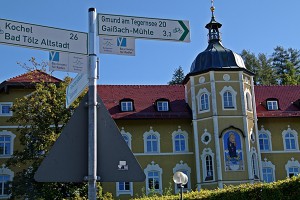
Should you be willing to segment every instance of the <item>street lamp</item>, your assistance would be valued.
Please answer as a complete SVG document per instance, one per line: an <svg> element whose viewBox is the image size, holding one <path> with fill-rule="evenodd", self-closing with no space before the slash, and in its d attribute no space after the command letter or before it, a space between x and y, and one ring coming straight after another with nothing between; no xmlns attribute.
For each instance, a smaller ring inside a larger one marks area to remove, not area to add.
<svg viewBox="0 0 300 200"><path fill-rule="evenodd" d="M187 175L182 172L179 171L177 172L173 175L173 180L175 184L179 184L180 186L180 200L183 200L183 189L185 184L187 184L188 180L188 179Z"/></svg>

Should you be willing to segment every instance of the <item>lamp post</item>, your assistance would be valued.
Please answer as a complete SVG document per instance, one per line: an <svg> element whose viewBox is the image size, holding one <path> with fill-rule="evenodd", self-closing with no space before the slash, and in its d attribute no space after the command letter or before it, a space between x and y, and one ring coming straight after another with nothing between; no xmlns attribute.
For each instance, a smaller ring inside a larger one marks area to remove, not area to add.
<svg viewBox="0 0 300 200"><path fill-rule="evenodd" d="M175 184L179 184L180 186L180 200L183 200L183 189L185 184L187 184L188 180L188 179L187 175L182 172L179 171L177 172L173 175L173 180Z"/></svg>

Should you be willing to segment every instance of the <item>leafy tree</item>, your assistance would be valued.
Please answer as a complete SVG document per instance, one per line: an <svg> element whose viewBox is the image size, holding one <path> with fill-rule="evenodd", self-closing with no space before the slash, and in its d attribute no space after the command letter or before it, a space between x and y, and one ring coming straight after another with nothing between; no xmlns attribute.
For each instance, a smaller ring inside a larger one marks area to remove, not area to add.
<svg viewBox="0 0 300 200"><path fill-rule="evenodd" d="M71 82L71 78L66 78L58 84L52 83L47 80L47 76L42 78L40 78L40 82L34 83L35 89L32 93L16 100L12 108L14 115L8 120L11 122L18 125L18 137L22 146L22 149L17 149L11 158L7 161L7 165L16 168L18 172L16 173L12 182L12 194L11 199L63 199L67 198L72 199L84 199L87 195L87 183L39 183L34 180L34 175L41 162L48 152L50 148L54 143L60 134L63 128L71 117L72 110L79 104L80 100L75 101L69 108L65 108L65 93L67 85ZM32 59L33 68L42 66ZM35 77L40 73L34 73L38 71L31 71L29 74L33 75L35 79L40 77ZM102 190L98 190L100 194Z"/></svg>
<svg viewBox="0 0 300 200"><path fill-rule="evenodd" d="M185 77L184 72L181 66L178 67L178 68L174 70L173 76L171 81L168 82L169 85L182 84L183 81Z"/></svg>

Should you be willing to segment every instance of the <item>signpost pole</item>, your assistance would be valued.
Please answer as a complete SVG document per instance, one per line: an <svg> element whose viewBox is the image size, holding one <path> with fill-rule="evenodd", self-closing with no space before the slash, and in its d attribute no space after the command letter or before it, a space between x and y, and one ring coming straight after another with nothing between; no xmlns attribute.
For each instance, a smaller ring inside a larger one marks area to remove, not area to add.
<svg viewBox="0 0 300 200"><path fill-rule="evenodd" d="M98 71L96 61L97 63L96 48L96 8L89 8L89 27L88 40L89 72L88 70L89 76L89 81L88 104L88 200L96 200L97 188L96 189L97 173L97 115L97 107L96 84Z"/></svg>

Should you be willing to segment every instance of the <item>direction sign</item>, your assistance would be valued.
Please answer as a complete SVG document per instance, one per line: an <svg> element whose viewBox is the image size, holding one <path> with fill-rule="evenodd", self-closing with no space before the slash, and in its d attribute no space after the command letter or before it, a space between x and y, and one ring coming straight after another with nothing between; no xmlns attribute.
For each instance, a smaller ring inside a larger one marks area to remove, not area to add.
<svg viewBox="0 0 300 200"><path fill-rule="evenodd" d="M87 73L88 61L88 56L86 55L78 54L63 52L58 52L52 51L50 52L49 53L49 63L48 61L49 70L58 71L62 71L80 73Z"/></svg>
<svg viewBox="0 0 300 200"><path fill-rule="evenodd" d="M98 13L98 34L101 35L122 36L127 37L141 38L159 40L170 40L175 41L190 42L189 21L183 20L158 19L156 18L147 18L127 16L106 14L102 14Z"/></svg>
<svg viewBox="0 0 300 200"><path fill-rule="evenodd" d="M135 40L134 38L130 38L115 36L102 36L98 39L100 39L100 53L105 54L112 54L121 55L134 56L135 54Z"/></svg>
<svg viewBox="0 0 300 200"><path fill-rule="evenodd" d="M88 121L88 110L86 107L88 93L83 99L80 104L75 110L71 118L64 128L60 136L54 144L49 153L43 161L37 171L34 177L37 182L84 182L84 177L88 175L88 136L87 132L89 124ZM100 182L141 182L145 180L145 174L132 152L123 138L117 126L107 110L99 96L98 95L97 101L99 106L97 110L97 116L99 116L97 123L97 147L97 174L100 178Z"/></svg>
<svg viewBox="0 0 300 200"><path fill-rule="evenodd" d="M84 73L80 73L75 77L69 85L66 90L66 108L68 108L77 98L83 91L87 86L88 84L88 75Z"/></svg>
<svg viewBox="0 0 300 200"><path fill-rule="evenodd" d="M87 54L87 33L69 30L62 29L31 24L22 22L18 22L4 19L0 19L0 43L11 45L21 46L31 48L35 48L50 51L48 50L67 52L81 54Z"/></svg>

